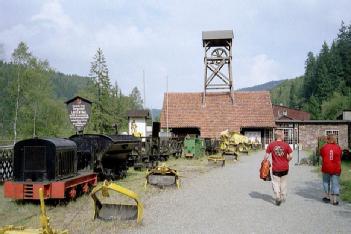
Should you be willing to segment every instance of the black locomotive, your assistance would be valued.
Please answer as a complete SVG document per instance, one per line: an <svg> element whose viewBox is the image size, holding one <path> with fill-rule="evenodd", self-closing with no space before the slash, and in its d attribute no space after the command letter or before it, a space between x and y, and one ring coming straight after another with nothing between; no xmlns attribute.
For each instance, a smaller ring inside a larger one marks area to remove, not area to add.
<svg viewBox="0 0 351 234"><path fill-rule="evenodd" d="M68 139L56 138L52 138L44 139L34 138L17 142L14 147L13 168L14 174L13 181L6 181L4 185L4 196L15 199L39 199L38 188L43 188L45 198L63 199L68 197L73 198L80 192L87 193L92 186L96 185L97 181L97 175L91 171L87 172L83 171L78 171L77 164L77 148L76 143Z"/></svg>

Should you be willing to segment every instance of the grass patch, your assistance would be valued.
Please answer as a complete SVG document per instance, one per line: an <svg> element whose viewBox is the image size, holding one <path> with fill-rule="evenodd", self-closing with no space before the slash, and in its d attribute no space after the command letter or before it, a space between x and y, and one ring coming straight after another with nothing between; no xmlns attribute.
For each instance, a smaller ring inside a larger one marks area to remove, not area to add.
<svg viewBox="0 0 351 234"><path fill-rule="evenodd" d="M349 202L351 202L351 162L349 161L345 161L343 162L342 163L342 172L340 178L341 192L340 196L342 200Z"/></svg>
<svg viewBox="0 0 351 234"><path fill-rule="evenodd" d="M51 227L60 230L68 229L70 233L103 233L107 230L110 232L123 232L124 229L137 226L135 221L119 222L106 222L99 220L93 220L94 210L93 201L89 195L84 195L66 204L57 205L57 206L46 204L47 214L50 218ZM25 202L23 203L12 201L3 197L3 186L0 184L0 226L13 224L17 226L22 225L27 227L40 228L39 219L39 207L38 203ZM127 177L123 179L115 181L114 182L137 193L145 207L147 207L149 199L167 190L161 189L153 186L149 186L144 190L146 171L137 171L130 167L127 173ZM190 178L201 175L211 169L207 166L207 157L203 156L198 159L186 159L182 158L176 159L172 157L164 163L172 168L177 169L181 177L181 186L183 179ZM106 200L115 203L135 203L126 197L113 192L110 192L110 198ZM176 187L171 188L176 192Z"/></svg>

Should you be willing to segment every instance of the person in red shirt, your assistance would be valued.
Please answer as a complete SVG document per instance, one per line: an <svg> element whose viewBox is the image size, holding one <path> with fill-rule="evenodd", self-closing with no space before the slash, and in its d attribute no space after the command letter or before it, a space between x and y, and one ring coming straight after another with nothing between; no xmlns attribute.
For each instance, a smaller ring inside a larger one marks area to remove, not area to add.
<svg viewBox="0 0 351 234"><path fill-rule="evenodd" d="M268 145L264 159L268 159L269 155L272 154L272 184L273 190L275 194L275 201L277 206L281 205L281 202L286 200L287 192L287 177L289 169L289 162L292 158L292 149L288 144L283 141L284 135L283 131L279 130L275 130L275 138L276 140L272 142Z"/></svg>
<svg viewBox="0 0 351 234"><path fill-rule="evenodd" d="M331 202L334 206L339 204L337 198L339 196L340 190L339 179L341 172L341 162L342 150L338 144L336 143L336 139L334 135L327 135L327 143L320 150L320 154L322 158L322 166L321 170L323 174L323 185L324 191L326 195L322 200L327 203Z"/></svg>

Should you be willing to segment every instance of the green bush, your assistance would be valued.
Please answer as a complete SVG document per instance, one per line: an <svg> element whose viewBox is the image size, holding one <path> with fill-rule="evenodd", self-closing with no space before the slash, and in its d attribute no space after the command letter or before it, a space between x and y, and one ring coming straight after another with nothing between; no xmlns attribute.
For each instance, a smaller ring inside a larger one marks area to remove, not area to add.
<svg viewBox="0 0 351 234"><path fill-rule="evenodd" d="M345 162L346 161L342 162L342 172L340 178L341 192L340 196L342 200L349 202L351 202L351 161Z"/></svg>

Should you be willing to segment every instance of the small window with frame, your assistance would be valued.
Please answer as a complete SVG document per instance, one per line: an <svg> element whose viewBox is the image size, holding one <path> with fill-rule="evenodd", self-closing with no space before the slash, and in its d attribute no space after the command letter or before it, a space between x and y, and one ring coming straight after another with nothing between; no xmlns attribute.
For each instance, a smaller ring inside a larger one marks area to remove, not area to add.
<svg viewBox="0 0 351 234"><path fill-rule="evenodd" d="M334 135L336 139L336 142L339 143L338 140L339 130L325 130L325 135Z"/></svg>

